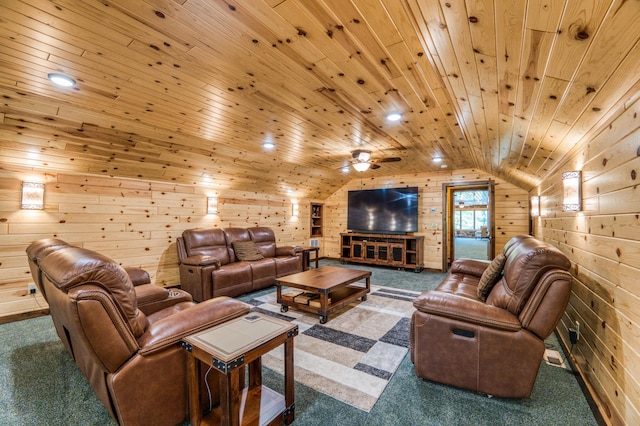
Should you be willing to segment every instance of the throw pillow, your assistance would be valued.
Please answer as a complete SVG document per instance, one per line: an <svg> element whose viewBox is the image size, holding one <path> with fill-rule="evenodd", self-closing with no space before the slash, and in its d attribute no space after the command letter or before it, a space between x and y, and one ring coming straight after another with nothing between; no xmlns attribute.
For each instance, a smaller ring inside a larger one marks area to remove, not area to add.
<svg viewBox="0 0 640 426"><path fill-rule="evenodd" d="M250 261L259 260L264 258L256 245L254 241L236 241L232 243L237 258L241 261Z"/></svg>
<svg viewBox="0 0 640 426"><path fill-rule="evenodd" d="M491 291L493 287L501 277L506 259L505 254L501 253L496 256L484 272L481 277L478 284L477 291L478 298L484 302Z"/></svg>

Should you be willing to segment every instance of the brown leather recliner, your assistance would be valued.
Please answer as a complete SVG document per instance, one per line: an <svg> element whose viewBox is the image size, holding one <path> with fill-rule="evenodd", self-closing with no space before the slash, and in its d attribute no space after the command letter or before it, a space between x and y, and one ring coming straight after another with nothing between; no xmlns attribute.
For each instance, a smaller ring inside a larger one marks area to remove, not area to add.
<svg viewBox="0 0 640 426"><path fill-rule="evenodd" d="M418 377L499 397L526 398L531 394L545 349L544 341L556 327L567 306L571 290L570 261L556 248L529 236L519 236L511 239L505 246L503 252L506 258L502 275L484 300L478 295L478 283L489 263L462 258L453 262L450 273L436 290L425 291L414 302L415 311L411 319L410 336L410 354Z"/></svg>
<svg viewBox="0 0 640 426"><path fill-rule="evenodd" d="M50 313L63 344L91 385L100 400L120 425L176 425L187 418L188 392L186 353L179 344L182 338L249 312L249 305L223 296L196 305L185 291L166 290L156 286L160 292L151 289L152 284L145 284L135 287L126 271L109 258L89 250L64 244L35 243L26 250L37 267L36 275L50 305ZM144 311L139 307L138 288L143 288L141 297L148 296ZM38 246L56 247L34 255Z"/></svg>
<svg viewBox="0 0 640 426"><path fill-rule="evenodd" d="M200 301L219 296L229 296L233 297L274 285L276 278L303 271L303 249L297 246L276 246L275 234L270 227L234 228L193 229L185 230L177 240L177 246L181 287L192 295L194 299ZM253 242L263 258L256 260L239 260L234 247L234 242Z"/></svg>

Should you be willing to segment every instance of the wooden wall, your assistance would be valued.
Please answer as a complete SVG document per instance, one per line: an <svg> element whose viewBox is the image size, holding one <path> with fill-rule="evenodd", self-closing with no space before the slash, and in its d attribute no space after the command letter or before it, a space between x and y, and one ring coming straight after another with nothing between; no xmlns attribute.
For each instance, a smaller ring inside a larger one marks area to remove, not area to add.
<svg viewBox="0 0 640 426"><path fill-rule="evenodd" d="M25 252L26 247L33 241L41 238L56 237L75 245L98 251L112 258L124 266L138 266L147 270L156 284L163 286L179 285L178 262L175 241L185 228L269 226L275 230L278 245L309 244L309 204L301 202L299 218L291 218L291 199L284 196L267 196L254 193L226 193L218 198L218 215L206 215L206 198L215 194L194 186L168 184L142 180L120 179L55 173L41 174L4 166L0 171L0 316L27 314L47 306L43 299L26 295L27 283L32 282ZM21 181L45 182L45 210L20 210Z"/></svg>
<svg viewBox="0 0 640 426"><path fill-rule="evenodd" d="M324 201L325 223L324 256L340 258L339 234L345 231L347 224L347 194L348 190L409 186L419 186L419 231L415 235L424 235L424 252L425 268L439 271L442 267L443 233L443 196L442 191L443 183L451 183L485 181L490 179L495 181L496 250L498 254L511 236L529 233L528 195L526 191L484 172L472 169L415 174L381 178L355 179Z"/></svg>
<svg viewBox="0 0 640 426"><path fill-rule="evenodd" d="M541 196L541 217L534 219L534 235L557 246L570 258L573 264L573 290L569 306L560 326L562 338L568 343L568 328L579 322L580 337L572 352L587 381L601 399L603 411L613 424L640 424L640 213L640 100L636 102L603 126L599 133L575 149L576 153L537 188L531 194ZM562 213L562 172L582 169L583 211L578 213Z"/></svg>

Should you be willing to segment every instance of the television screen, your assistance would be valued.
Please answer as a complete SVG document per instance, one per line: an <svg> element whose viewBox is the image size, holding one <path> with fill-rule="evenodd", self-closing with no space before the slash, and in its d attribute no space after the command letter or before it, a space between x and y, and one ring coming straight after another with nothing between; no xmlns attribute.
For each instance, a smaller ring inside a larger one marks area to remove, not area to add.
<svg viewBox="0 0 640 426"><path fill-rule="evenodd" d="M348 191L348 219L347 228L352 231L359 232L401 234L418 231L418 187L407 187L405 188L388 188L352 191Z"/></svg>

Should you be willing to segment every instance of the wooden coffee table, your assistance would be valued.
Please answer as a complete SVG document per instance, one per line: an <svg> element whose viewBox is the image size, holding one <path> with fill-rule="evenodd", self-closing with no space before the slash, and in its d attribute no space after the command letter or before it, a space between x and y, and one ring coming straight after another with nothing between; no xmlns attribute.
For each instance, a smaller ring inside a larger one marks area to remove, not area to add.
<svg viewBox="0 0 640 426"><path fill-rule="evenodd" d="M370 282L371 272L339 267L325 266L321 268L313 269L290 275L281 277L276 281L277 291L277 302L281 304L281 311L286 312L291 307L319 315L321 324L326 323L330 314L348 305L359 298L364 302L370 290ZM282 295L282 287L295 288L318 296L315 306L290 300L283 300ZM365 279L365 283L354 285L352 284Z"/></svg>

